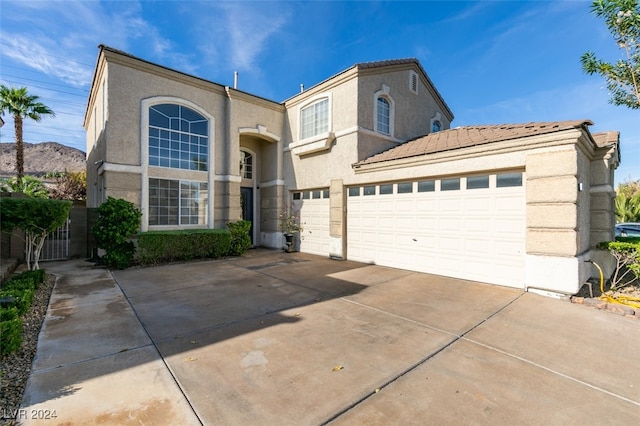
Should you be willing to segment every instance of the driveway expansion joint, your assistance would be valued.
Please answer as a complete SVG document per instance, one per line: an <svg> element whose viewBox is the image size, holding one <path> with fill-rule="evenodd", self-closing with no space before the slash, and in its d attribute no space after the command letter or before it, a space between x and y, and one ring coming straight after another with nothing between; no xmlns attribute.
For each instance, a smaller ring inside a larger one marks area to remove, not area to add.
<svg viewBox="0 0 640 426"><path fill-rule="evenodd" d="M429 329L447 334L454 337L451 341L445 344L437 350L423 358L416 363L406 369L364 396L333 415L320 424L326 425L337 419L387 387L400 379L435 357L459 341L464 340L466 335L474 330L508 307L525 294L521 293L504 305L466 331L459 335L439 329L417 321L413 320L361 303L342 298L340 299L350 303L388 315Z"/></svg>

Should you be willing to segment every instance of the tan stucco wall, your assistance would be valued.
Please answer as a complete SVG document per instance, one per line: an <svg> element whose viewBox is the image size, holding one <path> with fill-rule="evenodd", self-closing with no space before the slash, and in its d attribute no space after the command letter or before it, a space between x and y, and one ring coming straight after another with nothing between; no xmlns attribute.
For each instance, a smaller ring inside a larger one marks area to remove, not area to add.
<svg viewBox="0 0 640 426"><path fill-rule="evenodd" d="M441 115L440 121L443 129L449 129L451 123L445 111L437 102L433 95L424 84L424 81L420 81L417 94L409 91L410 69L402 69L394 72L374 73L368 72L361 75L358 81L358 94L359 112L358 125L371 131L375 131L375 99L374 94L382 89L382 85L389 86L388 96L393 99L395 111L394 132L393 137L400 140L406 140L431 133L430 121L439 111Z"/></svg>
<svg viewBox="0 0 640 426"><path fill-rule="evenodd" d="M259 190L260 198L260 205L259 205L261 213L260 227L262 232L276 232L280 231L280 224L279 213L282 208L283 191L283 187L278 185L273 185L271 186L261 186Z"/></svg>
<svg viewBox="0 0 640 426"><path fill-rule="evenodd" d="M141 100L161 96L187 100L199 107L215 118L224 116L225 97L219 86L202 84L194 85L196 79L187 79L183 81L171 79L166 76L143 71L111 62L108 66L109 72L109 119L118 125L109 128L109 146L107 162L119 164L140 165L141 159L140 145L141 141ZM213 135L209 135L210 141L215 148L214 153L216 160L216 170L221 169L223 160L222 151L224 136L222 126L216 125Z"/></svg>
<svg viewBox="0 0 640 426"><path fill-rule="evenodd" d="M107 195L116 198L121 198L133 203L136 207L140 208L141 177L139 174L115 172L111 172L103 174L105 189Z"/></svg>
<svg viewBox="0 0 640 426"><path fill-rule="evenodd" d="M526 161L527 178L526 183L527 223L526 252L532 254L575 256L579 251L578 224L578 153L575 148L570 147L566 150L539 153L528 155ZM557 217L557 213L564 213L567 217Z"/></svg>

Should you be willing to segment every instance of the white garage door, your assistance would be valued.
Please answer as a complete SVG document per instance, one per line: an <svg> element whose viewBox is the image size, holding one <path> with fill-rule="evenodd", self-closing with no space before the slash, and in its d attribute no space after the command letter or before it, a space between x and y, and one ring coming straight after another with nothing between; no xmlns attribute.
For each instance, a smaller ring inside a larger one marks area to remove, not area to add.
<svg viewBox="0 0 640 426"><path fill-rule="evenodd" d="M347 258L352 260L520 288L524 287L525 221L525 195L522 173L517 172L375 185L348 188L347 241Z"/></svg>
<svg viewBox="0 0 640 426"><path fill-rule="evenodd" d="M330 217L329 189L317 189L317 190L294 192L293 197L293 207L299 212L300 218L300 223L303 229L300 235L300 251L302 252L326 256L329 254L330 238L330 231L329 227Z"/></svg>

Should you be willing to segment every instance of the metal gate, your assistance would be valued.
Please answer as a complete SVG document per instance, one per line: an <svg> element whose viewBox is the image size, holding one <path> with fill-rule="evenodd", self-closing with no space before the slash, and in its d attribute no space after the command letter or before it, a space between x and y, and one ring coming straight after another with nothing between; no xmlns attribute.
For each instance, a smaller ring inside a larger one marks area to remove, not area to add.
<svg viewBox="0 0 640 426"><path fill-rule="evenodd" d="M52 232L47 236L44 242L40 256L40 261L66 260L69 259L70 247L70 220L69 217L63 226Z"/></svg>

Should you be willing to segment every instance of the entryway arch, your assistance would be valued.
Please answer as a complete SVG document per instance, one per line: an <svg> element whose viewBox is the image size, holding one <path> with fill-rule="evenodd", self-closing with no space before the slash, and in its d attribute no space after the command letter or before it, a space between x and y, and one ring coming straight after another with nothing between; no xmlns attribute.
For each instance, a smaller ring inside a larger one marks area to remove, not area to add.
<svg viewBox="0 0 640 426"><path fill-rule="evenodd" d="M282 171L282 144L279 136L269 132L265 126L258 125L254 128L239 128L240 167L239 171L241 180L240 186L241 208L242 219L252 222L252 228L251 235L254 246L282 247L282 235L278 231L278 210L281 205L283 182L281 177Z"/></svg>

